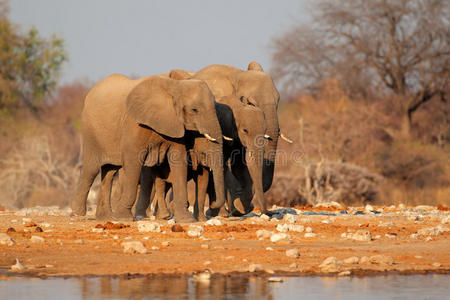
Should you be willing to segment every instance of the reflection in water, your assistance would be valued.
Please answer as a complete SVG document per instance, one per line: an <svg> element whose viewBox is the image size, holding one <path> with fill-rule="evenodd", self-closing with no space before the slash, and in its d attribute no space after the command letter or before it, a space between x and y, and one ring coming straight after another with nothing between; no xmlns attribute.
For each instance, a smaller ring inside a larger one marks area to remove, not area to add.
<svg viewBox="0 0 450 300"><path fill-rule="evenodd" d="M130 279L105 277L57 279L20 279L0 280L0 299L117 299L268 299L296 299L304 297L313 298L362 298L366 299L393 298L416 298L439 299L447 298L450 291L448 285L449 275L412 275L408 276L394 275L387 276L351 277L344 278L328 277L291 277L280 283L269 283L265 277L227 276L215 277L205 281L197 281L190 277L179 277L161 276L149 278L134 278Z"/></svg>

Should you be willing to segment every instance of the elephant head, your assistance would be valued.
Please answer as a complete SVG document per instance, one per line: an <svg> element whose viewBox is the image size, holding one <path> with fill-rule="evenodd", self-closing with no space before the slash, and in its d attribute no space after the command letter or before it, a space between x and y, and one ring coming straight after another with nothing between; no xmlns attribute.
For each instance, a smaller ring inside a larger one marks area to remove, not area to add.
<svg viewBox="0 0 450 300"><path fill-rule="evenodd" d="M236 136L233 136L241 145L244 148L245 160L252 183L253 203L258 205L263 213L266 211L266 204L264 199L263 182L262 178L264 153L264 148L269 137L266 133L267 128L264 113L257 105L254 99L245 97L226 96L218 100L218 102L228 105L231 109L233 113L236 127ZM248 203L242 204L249 205Z"/></svg>
<svg viewBox="0 0 450 300"><path fill-rule="evenodd" d="M212 143L221 149L222 145L222 134L216 113L214 103L214 98L207 85L202 80L175 80L170 78L159 76L155 76L138 84L128 95L126 103L129 114L133 118L141 125L148 127L162 135L174 138L180 138L184 136L186 130L196 131L203 135L208 141L208 143ZM225 203L223 168L223 157L221 151L216 151L217 153L215 160L216 165L212 166L215 186L217 191L216 202L212 204L213 209L220 207Z"/></svg>

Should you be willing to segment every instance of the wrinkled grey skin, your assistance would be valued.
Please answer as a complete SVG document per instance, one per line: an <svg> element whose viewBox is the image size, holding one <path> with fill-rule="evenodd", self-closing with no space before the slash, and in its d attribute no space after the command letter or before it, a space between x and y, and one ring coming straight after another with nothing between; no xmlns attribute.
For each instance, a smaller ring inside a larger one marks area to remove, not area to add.
<svg viewBox="0 0 450 300"><path fill-rule="evenodd" d="M214 106L214 97L204 82L197 80L175 80L158 76L153 76L132 80L122 75L111 75L94 86L86 97L82 116L83 162L79 185L70 205L74 215L85 215L87 195L94 179L101 169L102 183L100 190L96 216L102 219L113 217L117 219L133 220L131 208L134 204L142 165L153 167L167 159L174 177L173 185L175 204L174 216L177 222L190 222L195 220L187 209L187 191L186 182L187 164L185 138L185 130L197 131L201 134L207 134L221 145L222 135ZM112 178L119 168L121 168L121 198L113 214L111 209L110 196ZM222 206L225 200L223 189L218 188L217 202L212 205ZM217 175L218 184L223 187L223 177L220 183L220 179L223 169Z"/></svg>
<svg viewBox="0 0 450 300"><path fill-rule="evenodd" d="M226 65L211 65L195 73L191 78L204 80L214 95L216 99L232 95L239 98L243 96L254 99L256 106L260 108L264 113L267 128L266 133L271 139L264 145L264 153L262 173L262 183L264 192L268 190L272 184L274 172L276 151L279 133L279 126L277 114L277 110L279 99L279 94L270 75L264 72L260 65L256 62L252 62L245 71ZM246 174L250 172L245 165L243 165L237 160L231 167L233 174L236 176L242 187L244 192L241 197L242 204L247 208L251 208L250 204L254 196L254 191L256 190ZM263 198L262 203L252 202L259 205L262 213L267 211L265 200ZM241 188L235 184L229 187L231 191L236 192ZM245 193L251 189L252 193ZM250 212L246 209L244 213ZM240 155L248 155L243 153ZM244 186L248 184L252 186Z"/></svg>

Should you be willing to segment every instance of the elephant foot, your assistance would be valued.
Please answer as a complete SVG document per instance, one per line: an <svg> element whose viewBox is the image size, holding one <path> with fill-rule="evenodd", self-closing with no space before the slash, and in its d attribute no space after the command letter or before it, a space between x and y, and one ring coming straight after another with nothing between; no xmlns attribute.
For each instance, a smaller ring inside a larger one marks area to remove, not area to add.
<svg viewBox="0 0 450 300"><path fill-rule="evenodd" d="M180 210L175 210L174 218L177 224L178 223L190 223L198 221L190 214L190 213L187 209L178 209Z"/></svg>
<svg viewBox="0 0 450 300"><path fill-rule="evenodd" d="M238 198L233 201L232 215L235 216L237 216L246 214L246 208L245 210L244 206L239 198Z"/></svg>
<svg viewBox="0 0 450 300"><path fill-rule="evenodd" d="M124 221L133 221L134 219L131 210L126 208L120 208L122 209L117 209L112 215L113 218L117 220Z"/></svg>
<svg viewBox="0 0 450 300"><path fill-rule="evenodd" d="M86 204L80 204L72 202L71 205L72 213L71 211L71 216L85 216L86 214Z"/></svg>
<svg viewBox="0 0 450 300"><path fill-rule="evenodd" d="M106 208L102 207L97 207L96 212L96 219L99 220L108 220L112 218L112 214L113 214L111 209Z"/></svg>
<svg viewBox="0 0 450 300"><path fill-rule="evenodd" d="M165 212L161 212L158 210L156 217L158 219L163 220L167 220L171 218L171 214L167 211Z"/></svg>
<svg viewBox="0 0 450 300"><path fill-rule="evenodd" d="M209 208L206 212L206 216L208 219L211 218L218 216L219 212L220 209L215 209Z"/></svg>
<svg viewBox="0 0 450 300"><path fill-rule="evenodd" d="M223 217L228 217L229 215L229 214L225 207L223 206L222 206L219 211L218 214L218 216Z"/></svg>
<svg viewBox="0 0 450 300"><path fill-rule="evenodd" d="M199 214L198 217L198 221L203 222L207 221L208 220L207 217L203 214Z"/></svg>

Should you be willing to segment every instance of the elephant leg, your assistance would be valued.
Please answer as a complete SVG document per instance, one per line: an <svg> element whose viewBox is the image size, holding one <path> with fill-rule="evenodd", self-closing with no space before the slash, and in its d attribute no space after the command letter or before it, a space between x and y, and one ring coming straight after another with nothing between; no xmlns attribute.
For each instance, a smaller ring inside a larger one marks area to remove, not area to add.
<svg viewBox="0 0 450 300"><path fill-rule="evenodd" d="M113 214L113 217L119 220L133 221L133 216L131 210L135 201L136 201L137 188L141 171L141 165L139 161L135 158L140 156L136 155L138 154L133 155L130 152L124 159L123 169L121 181L122 185L122 193L116 210Z"/></svg>
<svg viewBox="0 0 450 300"><path fill-rule="evenodd" d="M206 198L206 194L210 175L208 170L202 167L200 172L194 177L196 189L196 198L194 206L194 217L199 221L206 221L207 219L204 212L204 206Z"/></svg>
<svg viewBox="0 0 450 300"><path fill-rule="evenodd" d="M82 168L78 185L75 194L72 198L70 202L71 209L73 215L82 216L86 216L86 205L88 194L94 180L99 172L101 166L97 163L95 163L96 159L87 159L86 156L83 156ZM82 152L86 155L88 155L86 151Z"/></svg>
<svg viewBox="0 0 450 300"><path fill-rule="evenodd" d="M168 210L166 201L165 199L167 190L168 190L166 182L162 179L160 178L156 178L155 183L155 194L157 206L157 213L156 215L158 219L166 219L170 218L170 214Z"/></svg>
<svg viewBox="0 0 450 300"><path fill-rule="evenodd" d="M141 171L140 178L140 188L139 197L136 205L135 212L135 219L143 219L148 217L146 211L149 206L151 199L152 190L153 188L154 176L152 176L151 168L143 166Z"/></svg>
<svg viewBox="0 0 450 300"><path fill-rule="evenodd" d="M170 166L171 173L173 174L173 179L172 184L173 188L174 204L174 218L176 222L196 222L195 218L191 215L187 208L188 201L187 194L187 156L185 148L183 144L183 147L174 147L169 149L168 154L168 159Z"/></svg>
<svg viewBox="0 0 450 300"><path fill-rule="evenodd" d="M96 219L101 220L109 219L112 215L111 202L111 197L112 183L114 176L116 173L118 168L110 165L104 165L101 169L101 185L99 193L96 211Z"/></svg>
<svg viewBox="0 0 450 300"><path fill-rule="evenodd" d="M233 211L233 215L239 215L243 213L248 213L253 210L254 206L251 202L253 198L252 182L247 166L238 159L237 159L235 164L231 166L232 176L229 176L228 178L232 194L235 193L239 193L240 197L234 200L233 204L234 208ZM242 188L239 192L240 186Z"/></svg>

